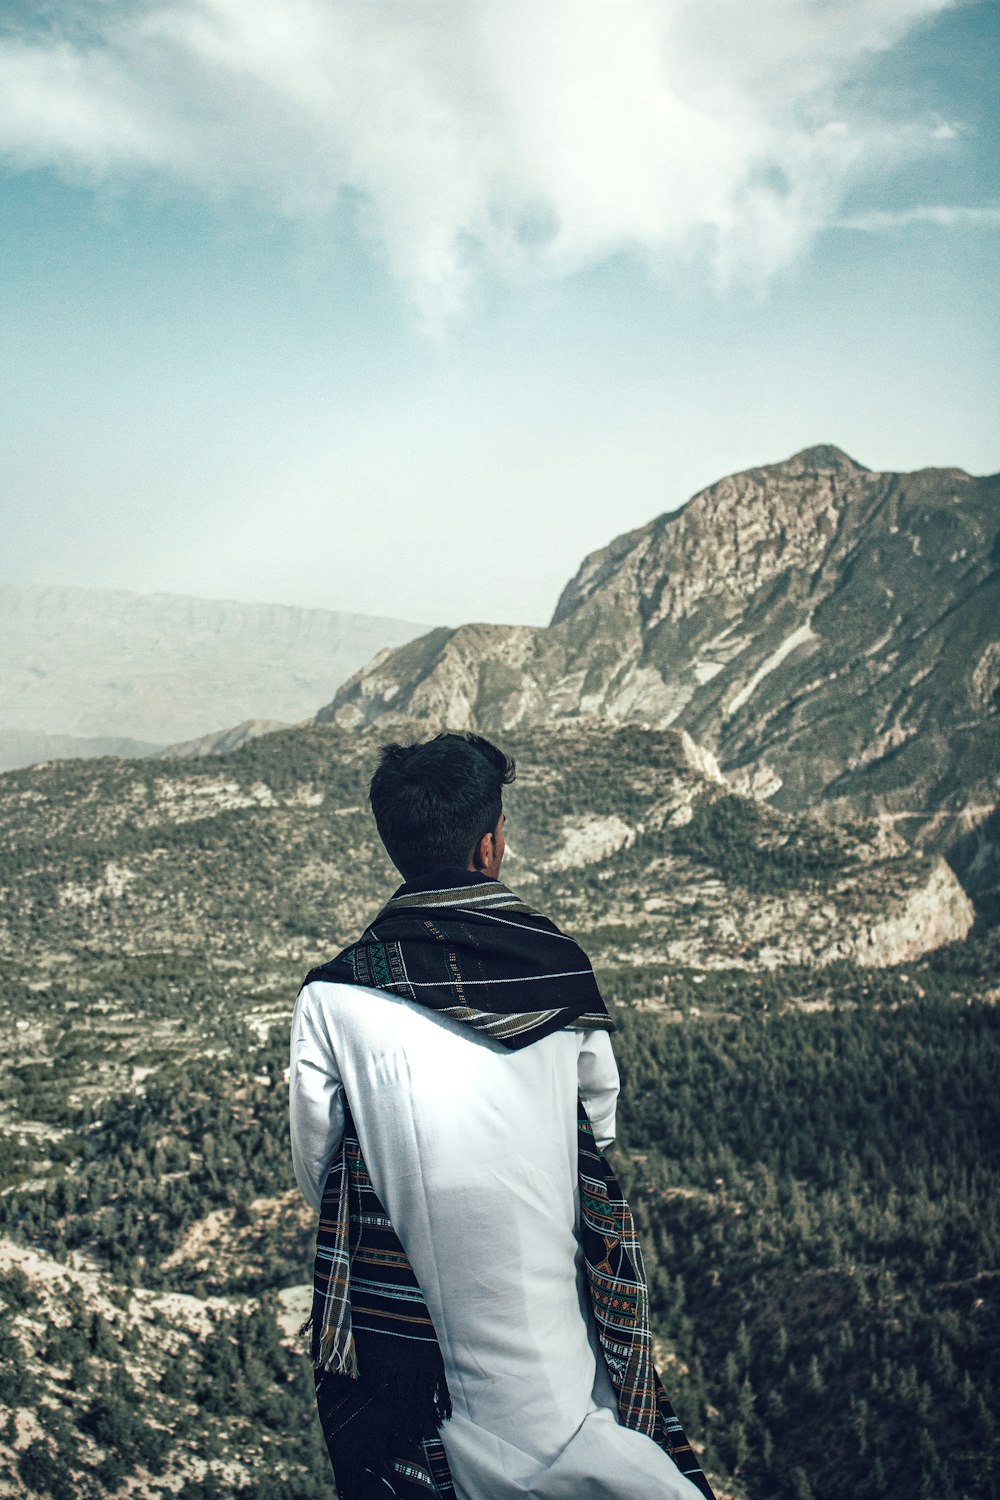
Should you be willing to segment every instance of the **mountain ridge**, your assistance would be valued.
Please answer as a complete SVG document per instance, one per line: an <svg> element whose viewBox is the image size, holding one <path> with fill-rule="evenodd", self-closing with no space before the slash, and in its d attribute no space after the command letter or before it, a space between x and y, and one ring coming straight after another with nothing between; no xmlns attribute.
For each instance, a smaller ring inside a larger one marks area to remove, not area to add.
<svg viewBox="0 0 1000 1500"><path fill-rule="evenodd" d="M595 576L606 556L608 561L619 561L643 538L663 531L718 486L713 485L695 493L689 500L676 509L661 513L642 525L613 539L610 543L585 557L577 573L563 589L549 624L556 625L569 616L600 584ZM769 476L778 472L825 472L868 473L873 472L832 444L819 444L802 450L783 461L753 467L739 473L748 476ZM575 601L572 594L581 590L580 578L587 574L587 593Z"/></svg>
<svg viewBox="0 0 1000 1500"><path fill-rule="evenodd" d="M900 474L869 469L832 445L817 445L783 461L728 476L587 557L563 591L549 627L466 626L432 633L370 662L343 686L317 718L355 729L412 718L435 728L474 725L503 734L521 726L594 719L682 727L711 750L738 784L786 809L893 818L915 845L948 852L996 804L1000 766L1000 655L994 624L1000 609L1000 475L978 478L952 466ZM996 851L980 861L980 882L996 879Z"/></svg>

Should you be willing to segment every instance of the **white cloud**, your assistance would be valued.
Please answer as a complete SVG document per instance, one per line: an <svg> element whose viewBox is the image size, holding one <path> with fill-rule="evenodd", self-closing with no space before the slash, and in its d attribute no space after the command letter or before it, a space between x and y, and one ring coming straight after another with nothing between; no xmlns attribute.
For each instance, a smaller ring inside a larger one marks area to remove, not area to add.
<svg viewBox="0 0 1000 1500"><path fill-rule="evenodd" d="M848 188L910 155L929 132L847 107L845 85L857 83L871 56L896 44L912 27L948 8L949 0L579 0L209 0L72 0L45 23L0 36L0 149L15 166L46 164L85 181L156 172L215 196L241 195L294 220L324 219L350 203L418 304L437 315L461 304L471 281L483 270L514 276L565 273L625 250L660 262L702 256L719 277L760 281L801 254L819 225L836 218Z"/></svg>
<svg viewBox="0 0 1000 1500"><path fill-rule="evenodd" d="M878 232L903 228L918 224L928 224L947 228L966 226L987 228L1000 226L1000 204L975 206L949 205L921 205L893 211L873 211L844 218L838 221L838 227L866 232Z"/></svg>

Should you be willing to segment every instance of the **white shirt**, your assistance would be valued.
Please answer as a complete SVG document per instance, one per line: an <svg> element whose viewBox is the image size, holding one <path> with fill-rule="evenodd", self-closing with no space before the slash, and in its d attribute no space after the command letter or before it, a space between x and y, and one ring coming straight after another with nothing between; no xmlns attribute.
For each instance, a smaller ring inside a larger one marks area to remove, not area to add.
<svg viewBox="0 0 1000 1500"><path fill-rule="evenodd" d="M582 1096L600 1146L613 1140L619 1077L607 1032L563 1030L515 1051L421 1005L355 986L318 982L303 988L294 1010L291 1043L290 1098L291 1146L296 1179L306 1199L318 1209L330 1163L341 1141L346 1094L371 1180L413 1267L442 1351L454 1412L440 1429L459 1500L653 1500L701 1500L697 1489L651 1439L618 1425L616 1402L594 1328L578 1231L576 1095Z"/></svg>

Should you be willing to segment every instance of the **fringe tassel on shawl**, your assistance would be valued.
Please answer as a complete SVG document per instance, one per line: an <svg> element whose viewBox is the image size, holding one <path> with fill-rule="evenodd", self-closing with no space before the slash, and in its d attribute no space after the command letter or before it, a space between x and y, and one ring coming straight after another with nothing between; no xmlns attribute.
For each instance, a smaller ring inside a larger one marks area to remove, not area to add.
<svg viewBox="0 0 1000 1500"><path fill-rule="evenodd" d="M346 1350L342 1352L335 1346L335 1330L329 1329L321 1339L320 1359L314 1368L328 1373L344 1375L352 1379L358 1379L359 1375L356 1346L352 1331ZM298 1330L298 1337L302 1339L313 1332L313 1318L311 1314Z"/></svg>

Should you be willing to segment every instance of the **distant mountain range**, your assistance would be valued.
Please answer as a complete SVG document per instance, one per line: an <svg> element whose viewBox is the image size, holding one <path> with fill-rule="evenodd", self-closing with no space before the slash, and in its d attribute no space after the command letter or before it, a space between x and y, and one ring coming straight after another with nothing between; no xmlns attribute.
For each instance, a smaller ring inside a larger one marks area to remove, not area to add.
<svg viewBox="0 0 1000 1500"><path fill-rule="evenodd" d="M76 588L0 586L0 771L44 759L114 754L141 755L255 721L295 722L311 716L346 677L386 646L397 646L426 627L394 619L279 605L210 600L176 595Z"/></svg>
<svg viewBox="0 0 1000 1500"><path fill-rule="evenodd" d="M1000 754L1000 476L975 478L958 469L928 469L907 475L870 471L833 446L819 446L781 462L733 475L586 558L545 628L474 625L435 630L373 660L344 685L318 719L356 728L417 719L429 727L475 725L498 732L594 719L682 727L714 752L735 784L769 798L780 808L881 816L918 846L948 853L971 888L995 888L1000 870L1000 832L995 836Z"/></svg>

